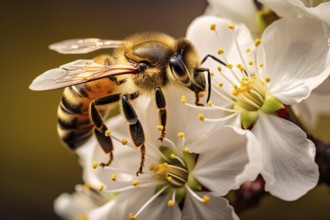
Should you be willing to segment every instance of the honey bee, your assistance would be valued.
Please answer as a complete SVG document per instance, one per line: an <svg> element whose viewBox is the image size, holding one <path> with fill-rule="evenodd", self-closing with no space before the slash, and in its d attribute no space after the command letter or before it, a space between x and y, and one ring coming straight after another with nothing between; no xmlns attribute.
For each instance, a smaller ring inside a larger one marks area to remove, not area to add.
<svg viewBox="0 0 330 220"><path fill-rule="evenodd" d="M210 97L210 73L208 68L201 68L201 64L209 57L217 59L210 54L201 61L197 52L191 42L186 39L175 39L163 33L139 33L131 36L122 41L98 39L92 38L67 40L50 45L50 49L65 54L87 53L100 49L110 48L110 53L95 60L78 60L47 71L35 79L30 86L30 90L47 90L65 88L58 110L58 132L61 139L70 149L74 150L83 144L94 133L98 141L105 153L109 154L108 162L99 164L103 166L109 166L113 159L113 146L109 131L103 122L107 112L109 104L120 101L122 112L128 123L131 138L135 146L140 150L141 158L140 166L136 174L142 174L145 158L145 138L142 126L134 109L129 101L136 98L143 93L154 93L159 116L160 134L159 140L162 141L165 136L167 116L165 99L162 88L172 84L187 88L195 93L195 104L199 106L199 93L205 90L208 83L208 91L207 102ZM203 73L207 73L207 83Z"/></svg>

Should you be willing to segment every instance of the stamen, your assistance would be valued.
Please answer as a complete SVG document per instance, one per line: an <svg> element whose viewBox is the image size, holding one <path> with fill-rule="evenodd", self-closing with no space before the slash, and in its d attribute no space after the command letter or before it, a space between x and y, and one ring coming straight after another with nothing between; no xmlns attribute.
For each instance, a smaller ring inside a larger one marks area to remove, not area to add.
<svg viewBox="0 0 330 220"><path fill-rule="evenodd" d="M175 202L173 200L169 200L168 203L167 203L169 207L174 207Z"/></svg>
<svg viewBox="0 0 330 220"><path fill-rule="evenodd" d="M233 65L232 64L228 64L226 66L228 69L232 69Z"/></svg>
<svg viewBox="0 0 330 220"><path fill-rule="evenodd" d="M92 164L93 169L96 169L97 168L99 163L97 161L93 161Z"/></svg>
<svg viewBox="0 0 330 220"><path fill-rule="evenodd" d="M186 165L184 161L179 157L172 153L171 155L170 155L172 159L176 159L177 160L181 163L183 167L186 167ZM182 168L174 166L175 165L169 165L169 167L171 167L175 168L180 169L185 172L186 172L186 170Z"/></svg>
<svg viewBox="0 0 330 220"><path fill-rule="evenodd" d="M130 220L136 220L137 219L135 215L132 213L130 213L129 216Z"/></svg>
<svg viewBox="0 0 330 220"><path fill-rule="evenodd" d="M108 137L110 136L111 130L109 130L109 129L105 131L105 136Z"/></svg>
<svg viewBox="0 0 330 220"><path fill-rule="evenodd" d="M103 191L104 187L104 186L105 185L101 184L98 189L99 191Z"/></svg>
<svg viewBox="0 0 330 220"><path fill-rule="evenodd" d="M133 180L132 184L133 186L137 186L139 182L139 180Z"/></svg>
<svg viewBox="0 0 330 220"><path fill-rule="evenodd" d="M184 153L190 153L190 149L187 147L184 148Z"/></svg>
<svg viewBox="0 0 330 220"><path fill-rule="evenodd" d="M122 145L127 145L128 141L127 139L122 139L121 141Z"/></svg>
<svg viewBox="0 0 330 220"><path fill-rule="evenodd" d="M185 104L187 100L186 97L187 96L183 96L181 97L181 101L184 105Z"/></svg>
<svg viewBox="0 0 330 220"><path fill-rule="evenodd" d="M162 125L158 125L156 126L159 131L163 131L164 130L164 126Z"/></svg>
<svg viewBox="0 0 330 220"><path fill-rule="evenodd" d="M200 202L201 202L205 204L210 201L210 200L209 196L205 195L204 194L203 198L199 197L186 183L185 186L185 187L192 196Z"/></svg>
<svg viewBox="0 0 330 220"><path fill-rule="evenodd" d="M137 188L142 188L155 186L159 185L159 181L155 181L153 182L149 182L144 184L140 184L136 186L131 185L129 186L124 187L116 189L108 190L103 190L106 192L112 193L116 193L125 191L130 190Z"/></svg>
<svg viewBox="0 0 330 220"><path fill-rule="evenodd" d="M168 176L166 177L169 182L172 182L173 180L174 179L170 176Z"/></svg>
<svg viewBox="0 0 330 220"><path fill-rule="evenodd" d="M212 76L214 76L214 72L211 71L210 74Z"/></svg>
<svg viewBox="0 0 330 220"><path fill-rule="evenodd" d="M200 113L198 116L198 117L200 121L204 121L204 114Z"/></svg>
<svg viewBox="0 0 330 220"><path fill-rule="evenodd" d="M252 50L249 48L248 47L245 51L247 52L245 53L248 53Z"/></svg>
<svg viewBox="0 0 330 220"><path fill-rule="evenodd" d="M220 48L217 50L218 55L220 55L224 54L224 49Z"/></svg>
<svg viewBox="0 0 330 220"><path fill-rule="evenodd" d="M211 100L209 100L207 104L210 106L212 106L212 104L213 104Z"/></svg>
<svg viewBox="0 0 330 220"><path fill-rule="evenodd" d="M210 26L210 30L213 31L217 30L216 29L216 24L211 24Z"/></svg>
<svg viewBox="0 0 330 220"><path fill-rule="evenodd" d="M134 220L136 220L136 219L141 212L153 201L169 187L167 186L166 186L161 189L148 200L139 210L135 215L132 213L129 214L130 219L131 217L131 216L135 218Z"/></svg>
<svg viewBox="0 0 330 220"><path fill-rule="evenodd" d="M265 78L266 82L270 82L271 81L270 77L267 77Z"/></svg>
<svg viewBox="0 0 330 220"><path fill-rule="evenodd" d="M116 174L112 174L111 179L113 180L111 181L116 181L117 177Z"/></svg>
<svg viewBox="0 0 330 220"><path fill-rule="evenodd" d="M261 44L261 40L258 38L254 41L254 45L257 47Z"/></svg>
<svg viewBox="0 0 330 220"><path fill-rule="evenodd" d="M207 118L205 118L205 121L214 122L221 122L229 120L235 117L239 114L240 114L240 111L237 111L233 114L231 114L225 117L213 119Z"/></svg>
<svg viewBox="0 0 330 220"><path fill-rule="evenodd" d="M154 171L155 167L155 164L151 163L149 166L149 170L152 171Z"/></svg>
<svg viewBox="0 0 330 220"><path fill-rule="evenodd" d="M229 29L234 30L235 28L236 27L232 24L229 24L228 27Z"/></svg>
<svg viewBox="0 0 330 220"><path fill-rule="evenodd" d="M184 132L179 132L178 135L178 137L182 138L182 136L183 138L185 134L184 133Z"/></svg>

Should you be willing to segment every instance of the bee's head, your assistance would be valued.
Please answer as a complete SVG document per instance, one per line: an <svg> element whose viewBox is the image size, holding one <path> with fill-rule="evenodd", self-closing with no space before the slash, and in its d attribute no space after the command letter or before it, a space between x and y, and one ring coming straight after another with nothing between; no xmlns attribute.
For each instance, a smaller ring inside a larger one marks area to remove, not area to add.
<svg viewBox="0 0 330 220"><path fill-rule="evenodd" d="M193 46L189 41L185 39L177 40L177 48L175 53L170 57L169 62L170 71L176 82L188 88L193 91L197 94L202 91L204 91L206 87L206 83L205 78L203 72L199 71L200 60L197 52Z"/></svg>

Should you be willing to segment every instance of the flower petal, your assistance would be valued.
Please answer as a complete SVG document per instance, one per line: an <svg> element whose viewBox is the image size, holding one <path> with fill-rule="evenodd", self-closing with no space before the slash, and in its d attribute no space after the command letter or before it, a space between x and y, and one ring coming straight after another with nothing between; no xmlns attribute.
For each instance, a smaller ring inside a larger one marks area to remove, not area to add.
<svg viewBox="0 0 330 220"><path fill-rule="evenodd" d="M193 172L193 176L204 186L222 196L227 194L229 190L238 188L242 183L248 180L254 180L261 170L260 166L261 162L261 149L256 140L250 131L246 131L239 129L240 134L230 127L226 127L214 133L207 138L207 142L203 145L203 149L193 148L192 150L200 151L199 157Z"/></svg>
<svg viewBox="0 0 330 220"><path fill-rule="evenodd" d="M298 127L294 124L288 121L269 114L260 113L259 119L258 120L252 131L260 142L263 150L263 164L264 168L262 174L266 182L265 189L273 195L285 200L291 201L297 199L316 186L319 176L317 164L314 162L315 156L315 146L311 141L306 138L306 134Z"/></svg>
<svg viewBox="0 0 330 220"><path fill-rule="evenodd" d="M140 189L122 193L114 200L99 208L92 211L89 216L89 219L97 220L118 219L129 219L129 214L131 213L136 214L143 206L148 200L152 198L155 188L142 189ZM180 220L181 212L178 206L170 207L167 206L167 200L162 196L160 196L154 200L138 215L138 219L169 219Z"/></svg>
<svg viewBox="0 0 330 220"><path fill-rule="evenodd" d="M182 220L197 220L206 219L213 220L224 219L228 220L233 219L239 219L235 213L233 209L229 204L227 200L223 198L208 192L202 192L196 193L201 197L207 194L210 198L210 201L206 204L203 203L195 199L191 194L187 192L185 201L182 213Z"/></svg>
<svg viewBox="0 0 330 220"><path fill-rule="evenodd" d="M330 75L330 53L327 41L321 33L322 29L321 23L315 20L306 18L296 18L292 19L281 19L275 22L266 29L263 35L262 40L265 50L267 74L271 77L270 88L270 93L284 103L289 105L300 102L309 96L310 92L324 81Z"/></svg>

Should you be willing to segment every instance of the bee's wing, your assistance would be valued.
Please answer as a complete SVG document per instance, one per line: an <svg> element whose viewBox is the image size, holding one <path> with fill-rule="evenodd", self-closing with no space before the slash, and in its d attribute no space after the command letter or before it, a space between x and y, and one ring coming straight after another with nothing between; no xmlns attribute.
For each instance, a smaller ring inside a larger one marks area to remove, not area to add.
<svg viewBox="0 0 330 220"><path fill-rule="evenodd" d="M124 41L111 40L107 40L95 38L87 38L83 39L72 39L59 42L49 45L49 49L56 51L63 54L82 54L91 52L99 49L108 48L113 48L122 47L124 42Z"/></svg>
<svg viewBox="0 0 330 220"><path fill-rule="evenodd" d="M97 63L92 60L77 60L64 65L63 65L58 68L49 70L39 76L35 79L33 81L29 87L32 90L40 91L45 90L50 90L55 89L62 88L90 81L106 77L127 74L132 74L137 73L139 67L134 66L130 65L102 65Z"/></svg>

